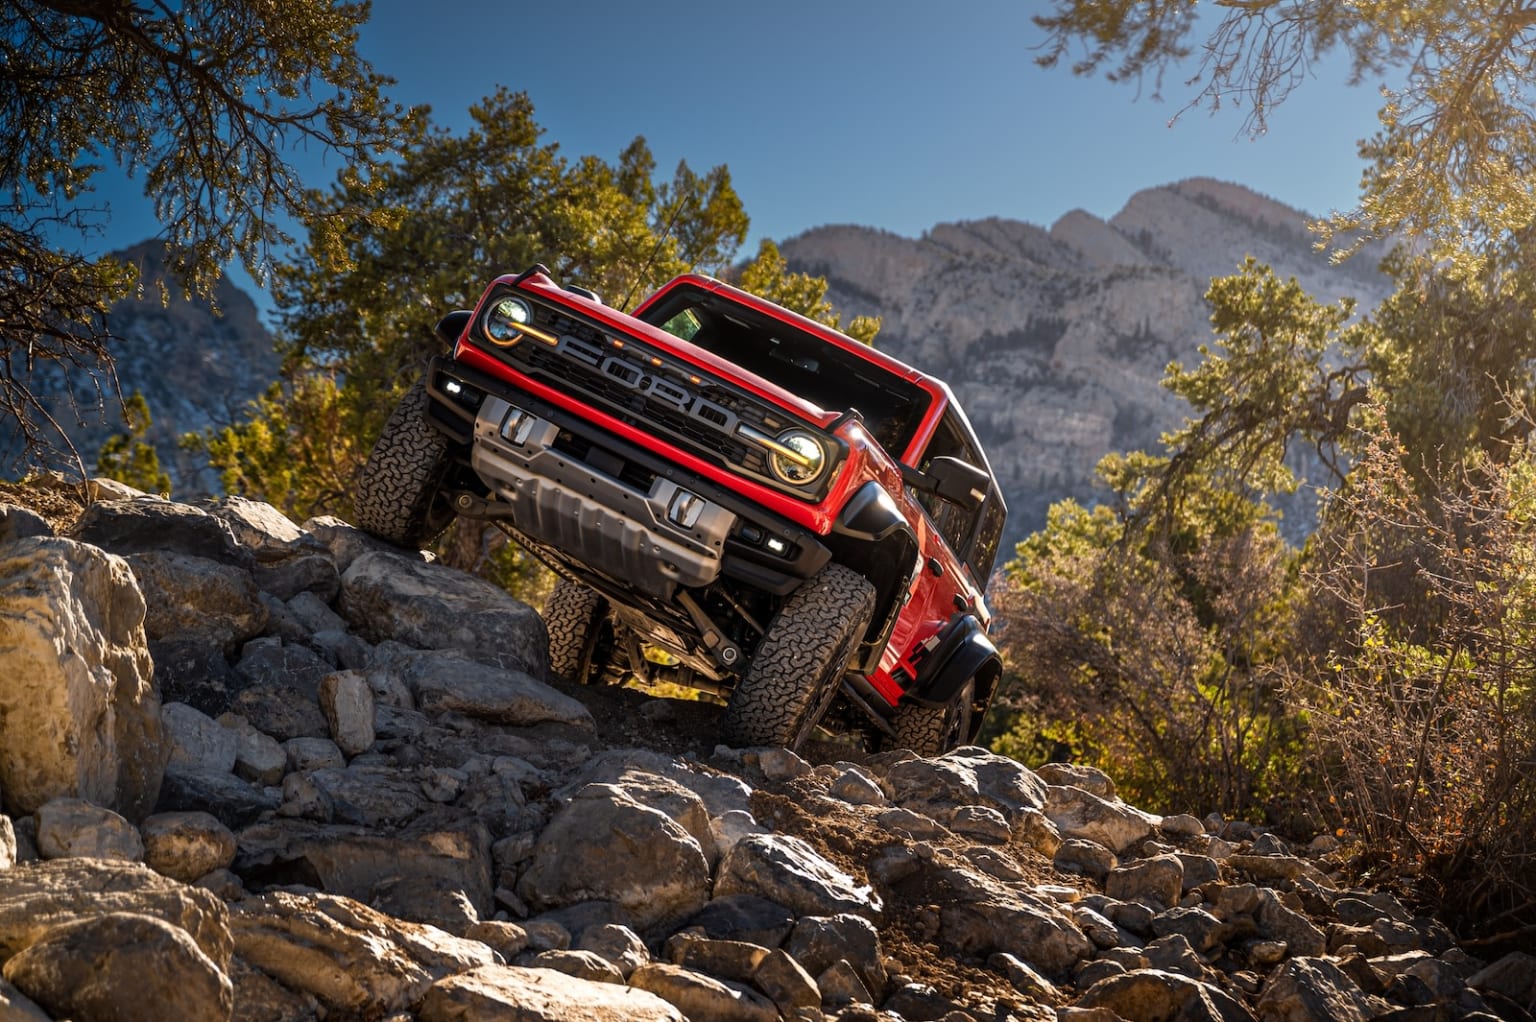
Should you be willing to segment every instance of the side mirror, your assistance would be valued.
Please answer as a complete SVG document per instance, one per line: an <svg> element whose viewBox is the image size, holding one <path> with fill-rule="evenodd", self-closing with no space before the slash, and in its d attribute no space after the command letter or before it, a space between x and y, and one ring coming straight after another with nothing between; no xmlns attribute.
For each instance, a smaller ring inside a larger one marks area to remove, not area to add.
<svg viewBox="0 0 1536 1022"><path fill-rule="evenodd" d="M900 467L905 484L921 491L934 492L942 499L956 504L968 512L973 512L981 506L985 499L990 483L987 473L958 458L943 456L932 459L925 473L904 465Z"/></svg>

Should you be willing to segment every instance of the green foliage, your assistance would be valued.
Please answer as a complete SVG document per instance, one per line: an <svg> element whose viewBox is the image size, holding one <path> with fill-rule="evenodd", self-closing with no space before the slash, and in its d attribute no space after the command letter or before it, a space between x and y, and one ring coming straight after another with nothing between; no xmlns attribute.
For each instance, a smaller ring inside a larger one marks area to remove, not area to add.
<svg viewBox="0 0 1536 1022"><path fill-rule="evenodd" d="M261 277L270 247L285 242L280 218L293 217L313 231L338 237L368 212L359 204L331 207L318 215L284 154L299 145L334 152L352 169L392 152L404 115L381 98L382 79L356 53L357 28L367 15L367 4L296 0L284 3L230 4L204 0L175 4L136 5L98 0L16 0L0 7L0 147L0 262L8 269L0 278L0 406L13 417L32 452L40 454L58 428L30 390L31 371L39 362L103 372L112 392L111 331L104 317L111 303L134 292L137 271L114 260L85 257L74 247L99 229L106 212L89 204L93 180L107 158L142 179L169 247L173 270L207 296L228 262L237 257Z"/></svg>
<svg viewBox="0 0 1536 1022"><path fill-rule="evenodd" d="M156 448L142 439L153 423L148 404L142 393L135 391L122 405L129 432L111 436L103 444L98 455L97 469L100 474L149 493L156 493L169 496L171 485L170 477L161 467Z"/></svg>
<svg viewBox="0 0 1536 1022"><path fill-rule="evenodd" d="M740 270L735 282L742 289L838 330L866 344L872 344L881 326L881 317L857 316L844 328L841 323L841 316L825 298L828 284L824 278L790 271L776 244L765 238L760 244L757 255Z"/></svg>
<svg viewBox="0 0 1536 1022"><path fill-rule="evenodd" d="M1524 7L1488 0L1457 3L1393 0L1368 4L1300 4L1284 0L1251 0L1221 4L1214 15L1197 21L1196 0L1054 0L1051 13L1035 20L1049 35L1041 63L1050 66L1068 58L1076 74L1106 73L1112 80L1150 82L1158 93L1169 70L1194 89L1188 106L1247 105L1247 129L1261 135L1270 112L1309 76L1315 63L1334 50L1348 55L1354 84L1385 77L1399 84L1383 91L1379 132L1359 146L1366 163L1359 210L1335 216L1324 225L1328 233L1368 233L1378 237L1419 237L1457 273L1482 265L1502 246L1528 239L1536 224L1536 126L1529 83L1536 74L1536 16ZM1201 54L1194 74L1178 67L1196 50Z"/></svg>

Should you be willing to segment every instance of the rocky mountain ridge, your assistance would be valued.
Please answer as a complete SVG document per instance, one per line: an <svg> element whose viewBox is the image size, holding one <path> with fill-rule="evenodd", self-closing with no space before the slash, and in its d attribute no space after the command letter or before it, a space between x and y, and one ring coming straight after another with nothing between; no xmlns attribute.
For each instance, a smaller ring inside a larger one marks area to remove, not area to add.
<svg viewBox="0 0 1536 1022"><path fill-rule="evenodd" d="M1117 799L1111 777L1070 763L1032 769L975 747L930 759L827 745L807 752L716 747L713 707L548 679L542 619L499 589L413 553L385 547L335 518L293 524L267 505L232 497L196 506L152 498L97 479L92 502L64 532L22 506L0 506L0 1019L317 1020L886 1020L1527 1020L1536 1009L1536 958L1518 951L1483 961L1389 893L1348 886L1332 836L1299 848L1234 820L1149 814Z"/></svg>
<svg viewBox="0 0 1536 1022"><path fill-rule="evenodd" d="M1010 504L1010 542L1041 526L1048 504L1070 496L1091 503L1098 498L1093 466L1110 450L1156 449L1160 433L1181 423L1186 408L1159 385L1169 362L1195 363L1198 347L1212 338L1204 296L1212 277L1234 274L1248 255L1297 280L1320 301L1356 297L1362 310L1372 308L1389 294L1389 281L1376 269L1383 251L1372 247L1337 266L1316 249L1306 215L1237 185L1199 178L1139 192L1108 222L1079 209L1066 214L1049 228L998 218L938 225L915 240L863 227L823 226L783 242L780 249L792 269L826 277L830 302L846 315L882 315L876 346L951 383L986 447ZM1289 510L1304 532L1307 507L1300 502Z"/></svg>

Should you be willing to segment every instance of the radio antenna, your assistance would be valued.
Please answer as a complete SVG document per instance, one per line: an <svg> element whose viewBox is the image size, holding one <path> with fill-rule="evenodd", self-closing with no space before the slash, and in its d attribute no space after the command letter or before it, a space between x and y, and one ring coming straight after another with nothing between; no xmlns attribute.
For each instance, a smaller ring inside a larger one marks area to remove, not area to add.
<svg viewBox="0 0 1536 1022"><path fill-rule="evenodd" d="M650 269L661 247L670 237L677 218L685 206L695 198L692 194L684 193L678 197L678 201L675 203L661 234L623 301L622 310L628 313L631 301Z"/></svg>

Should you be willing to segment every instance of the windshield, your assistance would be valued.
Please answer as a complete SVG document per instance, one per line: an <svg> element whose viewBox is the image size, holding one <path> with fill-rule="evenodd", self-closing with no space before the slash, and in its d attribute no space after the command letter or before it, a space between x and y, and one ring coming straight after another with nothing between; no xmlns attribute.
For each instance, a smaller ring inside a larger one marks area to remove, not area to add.
<svg viewBox="0 0 1536 1022"><path fill-rule="evenodd" d="M929 394L906 379L800 329L699 289L683 287L640 314L640 319L692 343L829 411L856 410L873 436L894 459L902 457L929 407Z"/></svg>

